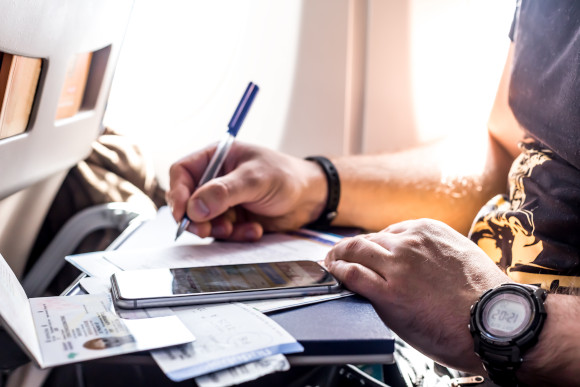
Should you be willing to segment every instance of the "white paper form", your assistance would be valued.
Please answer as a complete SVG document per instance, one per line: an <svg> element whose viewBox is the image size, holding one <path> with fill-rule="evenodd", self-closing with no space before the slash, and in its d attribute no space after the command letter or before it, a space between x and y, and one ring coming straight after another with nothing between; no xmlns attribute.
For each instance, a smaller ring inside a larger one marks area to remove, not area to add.
<svg viewBox="0 0 580 387"><path fill-rule="evenodd" d="M119 250L126 250L139 249L151 247L168 247L178 245L184 245L206 243L210 243L214 238L201 238L194 234L185 232L175 241L175 233L178 226L171 213L169 207L163 205L158 211L155 218L144 223L127 238L121 245L116 248Z"/></svg>
<svg viewBox="0 0 580 387"><path fill-rule="evenodd" d="M67 256L68 261L84 272L92 276L108 278L116 271L123 270L190 267L231 264L300 260L322 261L331 247L341 238L330 235L317 235L305 229L291 233L266 234L260 241L249 243L226 242L216 241L209 243L205 240L200 240L200 244L179 245L170 247L106 251Z"/></svg>
<svg viewBox="0 0 580 387"><path fill-rule="evenodd" d="M69 256L65 258L83 271L93 276L106 277L119 270L192 267L232 264L297 260L322 261L334 243L334 241L300 231L293 233L267 234L260 241L249 243L225 242L217 241L210 243L172 246L172 247L106 251Z"/></svg>
<svg viewBox="0 0 580 387"><path fill-rule="evenodd" d="M215 241L211 238L200 238L190 233L184 233L178 240L174 241L176 223L167 207L162 207L158 212L156 218L145 223L140 227L116 250L67 256L66 260L90 276L109 279L113 273L120 270L180 267L262 262L273 261L304 260L322 261L332 246L342 238L333 234L320 233L304 229L295 232L266 234L258 242L242 243Z"/></svg>
<svg viewBox="0 0 580 387"><path fill-rule="evenodd" d="M196 343L178 347L152 351L153 358L168 377L174 381L180 381L254 361L273 355L299 352L303 351L303 347L290 335L274 321L255 310L240 303L227 304L193 307L172 308L185 324L197 338Z"/></svg>
<svg viewBox="0 0 580 387"><path fill-rule="evenodd" d="M22 287L6 262L0 254L0 316L7 330L15 340L32 358L42 368L139 351L193 342L194 337L191 333L176 316L130 320L121 319L115 313L111 297L107 294L64 297L49 297L28 299Z"/></svg>

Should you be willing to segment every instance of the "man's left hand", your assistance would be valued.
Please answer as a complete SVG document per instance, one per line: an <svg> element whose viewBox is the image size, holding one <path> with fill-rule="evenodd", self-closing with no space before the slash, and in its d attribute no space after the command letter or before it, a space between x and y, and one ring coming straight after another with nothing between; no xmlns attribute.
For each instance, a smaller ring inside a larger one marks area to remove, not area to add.
<svg viewBox="0 0 580 387"><path fill-rule="evenodd" d="M475 372L482 372L481 362L474 353L473 341L468 329L470 307L484 291L510 280L477 245L445 224L434 220L422 219L393 224L380 232L348 238L338 243L328 254L325 262L330 271L351 290L369 299L384 322L405 341L440 363L459 369Z"/></svg>

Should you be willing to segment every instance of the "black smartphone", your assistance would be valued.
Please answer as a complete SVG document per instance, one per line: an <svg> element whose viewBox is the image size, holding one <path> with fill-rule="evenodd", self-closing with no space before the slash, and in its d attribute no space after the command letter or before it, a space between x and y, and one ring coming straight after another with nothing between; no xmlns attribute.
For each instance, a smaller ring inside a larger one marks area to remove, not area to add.
<svg viewBox="0 0 580 387"><path fill-rule="evenodd" d="M111 276L113 298L117 306L124 308L137 308L186 305L303 296L335 293L341 291L341 285L326 269L316 262L304 260L280 262L226 265L169 269L153 269L121 271Z"/></svg>

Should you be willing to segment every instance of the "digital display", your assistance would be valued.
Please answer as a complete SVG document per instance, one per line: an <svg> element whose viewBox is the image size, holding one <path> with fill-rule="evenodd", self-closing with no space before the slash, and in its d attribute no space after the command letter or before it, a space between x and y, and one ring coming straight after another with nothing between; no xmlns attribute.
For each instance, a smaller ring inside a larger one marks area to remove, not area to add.
<svg viewBox="0 0 580 387"><path fill-rule="evenodd" d="M262 263L256 264L232 265L176 269L170 269L173 276L172 289L172 294L183 294L233 291L290 287L301 287L325 284L331 285L334 279L320 266L309 261L294 261L290 262Z"/></svg>
<svg viewBox="0 0 580 387"><path fill-rule="evenodd" d="M521 296L514 294L506 294L491 301L485 306L483 312L483 323L487 331L491 334L497 337L511 337L521 332L528 324L531 312L527 300Z"/></svg>

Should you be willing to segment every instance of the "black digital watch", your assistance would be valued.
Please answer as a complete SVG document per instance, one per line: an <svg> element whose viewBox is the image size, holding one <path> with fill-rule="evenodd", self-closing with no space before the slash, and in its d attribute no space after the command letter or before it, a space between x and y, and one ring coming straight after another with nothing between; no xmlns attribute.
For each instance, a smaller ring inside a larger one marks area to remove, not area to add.
<svg viewBox="0 0 580 387"><path fill-rule="evenodd" d="M471 308L471 315L469 328L474 340L474 348L476 353L481 359L484 367L493 383L503 386L517 386L516 371L523 362L522 354L537 342L546 317L546 312L544 304L547 294L545 290L534 286L511 283L506 283L485 292L481 297Z"/></svg>

